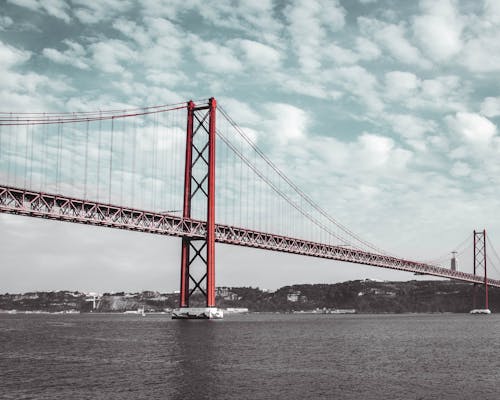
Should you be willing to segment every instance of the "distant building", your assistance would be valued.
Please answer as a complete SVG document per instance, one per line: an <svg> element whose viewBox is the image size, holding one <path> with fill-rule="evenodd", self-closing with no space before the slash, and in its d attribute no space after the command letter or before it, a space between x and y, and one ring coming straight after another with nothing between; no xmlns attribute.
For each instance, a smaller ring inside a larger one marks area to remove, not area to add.
<svg viewBox="0 0 500 400"><path fill-rule="evenodd" d="M298 302L300 298L301 293L300 291L296 291L287 294L287 301L292 302Z"/></svg>
<svg viewBox="0 0 500 400"><path fill-rule="evenodd" d="M231 291L229 287L217 287L216 290L216 297L222 298L225 300L232 301L236 301L240 299L240 297L235 293Z"/></svg>

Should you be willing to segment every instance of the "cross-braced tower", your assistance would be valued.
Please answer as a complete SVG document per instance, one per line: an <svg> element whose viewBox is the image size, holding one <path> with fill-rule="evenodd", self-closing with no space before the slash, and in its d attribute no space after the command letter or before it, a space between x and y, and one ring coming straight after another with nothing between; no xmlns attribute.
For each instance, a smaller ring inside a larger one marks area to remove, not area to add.
<svg viewBox="0 0 500 400"><path fill-rule="evenodd" d="M478 232L474 230L473 238L474 236L474 271L473 269L474 275L478 275L484 271L485 300L484 309L489 309L488 300L488 292L487 269L486 242L486 231L484 230ZM478 290L478 284L475 282L473 290L473 308L476 309L477 305L476 299Z"/></svg>
<svg viewBox="0 0 500 400"><path fill-rule="evenodd" d="M215 309L215 154L216 132L216 102L215 98L210 98L207 104L200 106L195 105L193 101L188 102L187 116L183 217L187 219L193 218L206 221L206 232L203 238L197 238L183 237L182 242L180 292L180 318L212 318L214 312L219 312ZM190 300L194 293L201 293L205 301L206 310L201 310L199 306L194 312ZM197 215L192 215L195 209Z"/></svg>

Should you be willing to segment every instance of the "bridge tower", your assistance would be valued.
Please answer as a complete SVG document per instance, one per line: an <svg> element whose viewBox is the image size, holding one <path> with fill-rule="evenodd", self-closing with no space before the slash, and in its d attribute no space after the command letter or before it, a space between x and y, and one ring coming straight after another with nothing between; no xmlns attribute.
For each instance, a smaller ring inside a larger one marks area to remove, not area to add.
<svg viewBox="0 0 500 400"><path fill-rule="evenodd" d="M180 291L179 309L174 311L173 318L185 319L190 318L220 318L223 314L215 308L215 155L216 133L216 102L215 98L210 98L207 105L197 106L193 101L189 101L187 107L187 117L184 184L183 207L183 218L190 218L206 220L206 233L203 239L185 237L182 240ZM192 298L195 293L201 294L204 301L204 306L193 307ZM198 215L193 215L194 208L198 211Z"/></svg>
<svg viewBox="0 0 500 400"><path fill-rule="evenodd" d="M474 245L473 262L473 271L474 275L478 275L482 271L484 271L484 277L485 297L484 310L489 310L488 297L487 265L486 246L486 231L485 230L481 231L474 231L473 234ZM473 309L477 311L477 300L476 300L478 289L478 284L474 282L473 293Z"/></svg>

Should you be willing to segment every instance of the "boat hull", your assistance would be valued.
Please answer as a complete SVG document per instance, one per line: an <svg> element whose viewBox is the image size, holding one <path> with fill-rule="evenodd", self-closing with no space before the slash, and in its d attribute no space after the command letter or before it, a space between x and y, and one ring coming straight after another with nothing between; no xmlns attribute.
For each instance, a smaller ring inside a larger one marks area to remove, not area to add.
<svg viewBox="0 0 500 400"><path fill-rule="evenodd" d="M487 315L491 314L491 311L488 309L474 309L470 311L470 314L483 315Z"/></svg>

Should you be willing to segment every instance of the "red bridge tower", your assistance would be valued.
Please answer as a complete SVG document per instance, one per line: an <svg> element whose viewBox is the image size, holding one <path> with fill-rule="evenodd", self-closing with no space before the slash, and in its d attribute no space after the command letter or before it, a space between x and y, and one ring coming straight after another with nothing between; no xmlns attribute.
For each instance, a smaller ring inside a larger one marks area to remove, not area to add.
<svg viewBox="0 0 500 400"><path fill-rule="evenodd" d="M474 275L478 275L481 270L484 270L484 276L485 298L484 308L478 310L476 300L478 289L478 284L474 282L473 293L473 309L470 313L476 313L489 314L488 290L487 269L486 242L486 231L484 230L482 231L474 231L473 236L474 243L473 264L473 271Z"/></svg>
<svg viewBox="0 0 500 400"><path fill-rule="evenodd" d="M187 116L184 188L183 213L183 218L193 218L206 220L206 235L202 239L183 237L182 242L180 292L180 308L174 311L173 318L222 318L222 312L215 307L215 155L216 133L216 102L215 98L210 98L207 105L196 106L193 101L188 101ZM198 215L191 215L194 209L198 211ZM200 298L204 300L204 304L200 304Z"/></svg>

